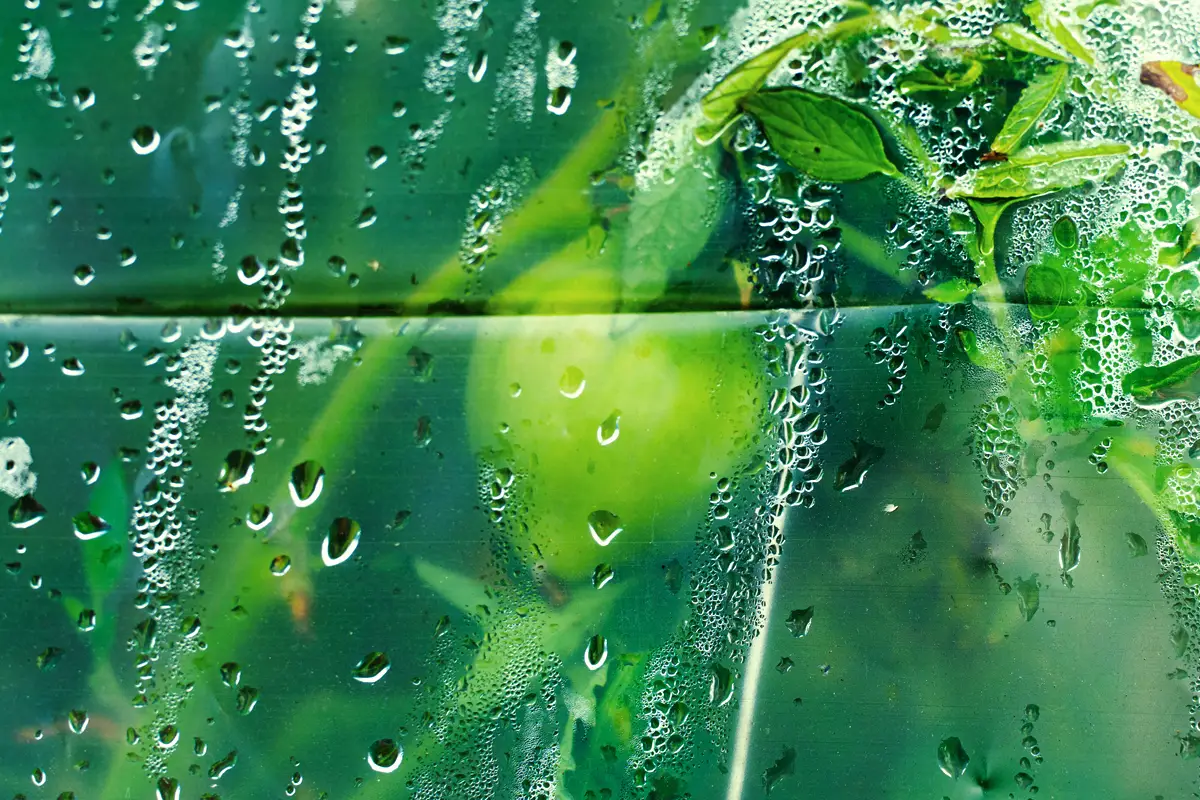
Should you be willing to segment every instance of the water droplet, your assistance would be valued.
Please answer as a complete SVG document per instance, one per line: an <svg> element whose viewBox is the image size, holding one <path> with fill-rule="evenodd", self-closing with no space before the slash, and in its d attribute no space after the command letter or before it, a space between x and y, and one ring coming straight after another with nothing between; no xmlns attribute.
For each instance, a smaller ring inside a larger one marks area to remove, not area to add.
<svg viewBox="0 0 1200 800"><path fill-rule="evenodd" d="M141 402L137 400L132 400L122 404L120 411L120 415L122 419L130 421L139 419L143 414L143 406Z"/></svg>
<svg viewBox="0 0 1200 800"><path fill-rule="evenodd" d="M302 463L293 468L289 485L290 494L296 507L307 507L316 501L320 496L325 476L325 471L317 462L309 460Z"/></svg>
<svg viewBox="0 0 1200 800"><path fill-rule="evenodd" d="M291 560L289 556L285 554L281 554L274 557L270 563L270 570L273 575L281 577L289 571L291 567Z"/></svg>
<svg viewBox="0 0 1200 800"><path fill-rule="evenodd" d="M603 547L608 546L623 530L622 523L619 517L611 512L603 510L597 510L588 515L588 525L590 533L597 544Z"/></svg>
<svg viewBox="0 0 1200 800"><path fill-rule="evenodd" d="M259 691L255 688L249 686L240 688L237 694L235 706L239 714L246 715L250 714L253 710L259 699Z"/></svg>
<svg viewBox="0 0 1200 800"><path fill-rule="evenodd" d="M584 662L589 670L595 671L601 668L606 662L608 655L608 646L607 639L599 633L592 636L588 642L584 652Z"/></svg>
<svg viewBox="0 0 1200 800"><path fill-rule="evenodd" d="M87 632L94 630L96 623L96 612L92 609L84 609L79 612L77 620L77 625L80 631Z"/></svg>
<svg viewBox="0 0 1200 800"><path fill-rule="evenodd" d="M10 341L7 346L7 364L9 368L16 368L24 364L28 357L29 353L29 349L25 343L17 341Z"/></svg>
<svg viewBox="0 0 1200 800"><path fill-rule="evenodd" d="M585 389L586 383L585 377L583 373L578 367L572 366L568 366L561 377L559 385L561 394L565 397L572 399L579 397Z"/></svg>
<svg viewBox="0 0 1200 800"><path fill-rule="evenodd" d="M256 504L250 510L247 515L247 525L251 530L256 531L261 530L271 523L273 519L273 513L268 505Z"/></svg>
<svg viewBox="0 0 1200 800"><path fill-rule="evenodd" d="M387 156L386 151L380 146L374 145L368 148L366 155L367 166L372 170L377 169L387 161Z"/></svg>
<svg viewBox="0 0 1200 800"><path fill-rule="evenodd" d="M156 800L181 800L181 787L177 779L166 777L162 777L157 780L156 787Z"/></svg>
<svg viewBox="0 0 1200 800"><path fill-rule="evenodd" d="M131 145L134 151L138 155L147 155L154 152L158 147L161 142L161 135L152 127L143 125L136 128L133 133L131 139Z"/></svg>
<svg viewBox="0 0 1200 800"><path fill-rule="evenodd" d="M1078 228L1074 220L1069 216L1064 215L1055 222L1052 229L1052 234L1055 241L1059 246L1065 249L1074 249L1078 242Z"/></svg>
<svg viewBox="0 0 1200 800"><path fill-rule="evenodd" d="M368 750L367 761L372 770L382 773L390 773L398 769L402 762L403 756L403 750L397 742L391 739L381 739L374 742Z"/></svg>
<svg viewBox="0 0 1200 800"><path fill-rule="evenodd" d="M222 466L217 479L218 492L232 492L249 483L253 476L255 455L247 450L233 450L228 453Z"/></svg>
<svg viewBox="0 0 1200 800"><path fill-rule="evenodd" d="M712 669L709 697L711 703L719 707L724 705L731 701L735 688L732 673L730 669L721 664L713 664Z"/></svg>
<svg viewBox="0 0 1200 800"><path fill-rule="evenodd" d="M949 737L940 743L937 753L938 766L945 775L957 779L965 773L970 760L958 737Z"/></svg>
<svg viewBox="0 0 1200 800"><path fill-rule="evenodd" d="M44 785L46 781L46 774L41 768L35 768L31 774L31 779L34 785L40 787Z"/></svg>
<svg viewBox="0 0 1200 800"><path fill-rule="evenodd" d="M73 98L73 102L78 111L84 111L92 107L95 103L95 94L90 88L82 87L76 91Z"/></svg>
<svg viewBox="0 0 1200 800"><path fill-rule="evenodd" d="M23 495L9 508L9 518L11 526L18 529L29 528L41 520L45 514L45 508L40 505L32 495Z"/></svg>
<svg viewBox="0 0 1200 800"><path fill-rule="evenodd" d="M514 382L509 385L510 396L514 398L518 398L521 394L522 388L520 384L516 382Z"/></svg>
<svg viewBox="0 0 1200 800"><path fill-rule="evenodd" d="M571 101L571 89L566 86L558 86L551 91L547 99L547 110L556 115L562 115L566 113L569 108Z"/></svg>
<svg viewBox="0 0 1200 800"><path fill-rule="evenodd" d="M84 264L76 267L73 273L75 283L80 286L85 286L91 283L94 279L96 274L94 268L89 265Z"/></svg>
<svg viewBox="0 0 1200 800"><path fill-rule="evenodd" d="M180 738L180 733L175 725L168 724L159 730L156 737L156 742L157 746L163 749L168 749L176 745Z"/></svg>
<svg viewBox="0 0 1200 800"><path fill-rule="evenodd" d="M475 83L480 83L486 74L488 63L488 54L483 50L479 50L468 69L468 76L471 81Z"/></svg>
<svg viewBox="0 0 1200 800"><path fill-rule="evenodd" d="M331 524L329 532L322 542L321 551L322 560L328 566L334 566L343 563L351 557L358 546L361 530L359 523L346 517L339 517Z"/></svg>
<svg viewBox="0 0 1200 800"><path fill-rule="evenodd" d="M41 652L36 659L36 664L39 670L46 671L53 669L56 665L59 658L66 652L61 648L50 646Z"/></svg>
<svg viewBox="0 0 1200 800"><path fill-rule="evenodd" d="M211 779L216 780L222 777L237 764L237 751L235 750L229 753L223 758L212 764L208 770L208 774Z"/></svg>
<svg viewBox="0 0 1200 800"><path fill-rule="evenodd" d="M227 686L232 688L236 686L240 683L241 675L241 668L239 664L235 662L227 662L221 665L219 669L222 681Z"/></svg>
<svg viewBox="0 0 1200 800"><path fill-rule="evenodd" d="M378 681L384 677L390 669L390 662L386 654L376 651L365 656L357 663L352 672L352 676L359 682L370 684Z"/></svg>
<svg viewBox="0 0 1200 800"><path fill-rule="evenodd" d="M82 734L86 729L89 722L89 718L86 711L77 709L72 709L68 715L68 725L71 731L76 734Z"/></svg>
<svg viewBox="0 0 1200 800"><path fill-rule="evenodd" d="M607 446L613 443L619 438L620 410L614 410L599 426L597 430L597 437L598 441L601 446Z"/></svg>
<svg viewBox="0 0 1200 800"><path fill-rule="evenodd" d="M85 462L81 467L81 475L86 485L91 485L95 483L100 474L100 468L98 464L94 462Z"/></svg>
<svg viewBox="0 0 1200 800"><path fill-rule="evenodd" d="M600 589L609 583L614 578L614 573L611 567L606 564L602 563L597 565L593 573L592 581L595 588Z"/></svg>
<svg viewBox="0 0 1200 800"><path fill-rule="evenodd" d="M814 613L814 607L811 606L804 609L796 609L791 612L786 622L788 628L795 638L801 638L807 635L810 631Z"/></svg>
<svg viewBox="0 0 1200 800"><path fill-rule="evenodd" d="M61 370L64 375L70 377L77 377L85 374L85 368L81 361L77 358L66 358L61 365Z"/></svg>
<svg viewBox="0 0 1200 800"><path fill-rule="evenodd" d="M111 530L111 525L106 521L88 511L76 514L72 521L75 534L80 540L86 541L101 537Z"/></svg>
<svg viewBox="0 0 1200 800"><path fill-rule="evenodd" d="M384 50L387 55L397 55L405 53L410 45L410 40L406 37L390 35L384 39Z"/></svg>

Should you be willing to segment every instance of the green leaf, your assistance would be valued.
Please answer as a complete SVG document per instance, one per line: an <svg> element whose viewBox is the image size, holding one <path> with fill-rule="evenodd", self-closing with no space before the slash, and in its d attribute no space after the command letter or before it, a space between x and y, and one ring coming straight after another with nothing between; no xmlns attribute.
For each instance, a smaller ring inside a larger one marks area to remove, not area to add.
<svg viewBox="0 0 1200 800"><path fill-rule="evenodd" d="M1195 117L1200 118L1200 86L1196 79L1197 65L1175 61L1150 61L1142 65L1140 76L1141 83L1161 90L1183 110Z"/></svg>
<svg viewBox="0 0 1200 800"><path fill-rule="evenodd" d="M88 504L88 511L106 521L111 527L108 533L98 538L79 542L82 549L85 576L92 602L99 605L116 587L124 570L127 545L127 534L132 508L132 500L124 472L125 467L119 458L114 458L103 470L92 490Z"/></svg>
<svg viewBox="0 0 1200 800"><path fill-rule="evenodd" d="M977 283L961 278L954 278L923 290L924 296L938 303L951 304L962 303L974 293L979 287Z"/></svg>
<svg viewBox="0 0 1200 800"><path fill-rule="evenodd" d="M947 196L982 200L1023 199L1075 187L1090 181L1107 180L1121 168L1130 149L1126 144L1106 141L1078 142L1072 141L1049 145L1028 147L1013 153L1006 162L988 164L961 177L947 190Z"/></svg>
<svg viewBox="0 0 1200 800"><path fill-rule="evenodd" d="M842 100L794 88L764 91L745 100L742 107L757 119L764 129L774 151L790 165L818 180L834 182L854 181L876 173L894 176L900 174L886 155L878 129L866 114Z"/></svg>
<svg viewBox="0 0 1200 800"><path fill-rule="evenodd" d="M954 91L966 88L974 84L982 74L983 68L982 61L970 60L962 70L948 70L940 74L924 66L919 66L901 78L898 85L902 93L907 94L928 91Z"/></svg>
<svg viewBox="0 0 1200 800"><path fill-rule="evenodd" d="M1122 389L1137 401L1163 401L1196 399L1197 387L1191 385L1190 379L1200 370L1200 356L1185 356L1162 366L1144 366L1134 369L1122 379Z"/></svg>
<svg viewBox="0 0 1200 800"><path fill-rule="evenodd" d="M1025 273L1024 284L1026 299L1031 316L1035 319L1045 320L1074 315L1075 308L1070 303L1076 289L1074 275L1068 271L1047 263L1032 265Z"/></svg>
<svg viewBox="0 0 1200 800"><path fill-rule="evenodd" d="M1039 30L1045 35L1049 35L1064 50L1083 63L1089 66L1095 66L1094 54L1082 43L1082 27L1076 23L1064 20L1060 15L1045 10L1040 0L1035 0L1024 7L1024 12Z"/></svg>
<svg viewBox="0 0 1200 800"><path fill-rule="evenodd" d="M1071 60L1070 55L1023 26L1013 23L1003 23L994 27L992 37L1014 49L1024 52L1043 57L1066 62Z"/></svg>
<svg viewBox="0 0 1200 800"><path fill-rule="evenodd" d="M674 171L669 180L662 178L635 193L631 202L628 233L625 238L620 268L623 296L639 302L657 298L663 293L671 273L686 268L704 249L714 228L714 216L718 213L722 197L721 183L711 180L707 172L713 156L706 152L694 155Z"/></svg>
<svg viewBox="0 0 1200 800"><path fill-rule="evenodd" d="M696 140L703 145L712 144L740 115L743 101L761 88L769 76L792 51L810 47L823 41L834 40L871 31L880 26L880 19L877 13L872 12L841 21L831 26L790 37L738 65L701 99L701 111L706 121L696 129Z"/></svg>
<svg viewBox="0 0 1200 800"><path fill-rule="evenodd" d="M1009 154L1019 146L1060 95L1066 84L1069 68L1064 64L1052 67L1029 83L1009 113L1002 128L993 141L991 148L992 152Z"/></svg>
<svg viewBox="0 0 1200 800"><path fill-rule="evenodd" d="M414 570L421 581L464 614L478 618L482 609L487 608L493 601L485 583L479 579L467 577L419 558L413 560Z"/></svg>

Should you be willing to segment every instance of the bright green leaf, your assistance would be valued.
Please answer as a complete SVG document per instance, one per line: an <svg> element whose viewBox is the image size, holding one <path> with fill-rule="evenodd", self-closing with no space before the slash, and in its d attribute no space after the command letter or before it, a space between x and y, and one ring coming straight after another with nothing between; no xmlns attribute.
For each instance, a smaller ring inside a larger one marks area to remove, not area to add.
<svg viewBox="0 0 1200 800"><path fill-rule="evenodd" d="M803 33L786 39L738 65L701 99L701 110L706 122L696 129L696 138L703 145L712 144L740 115L743 101L761 88L769 76L792 51L807 48L826 40L834 40L871 31L880 26L880 19L877 13L869 13L844 20L820 30Z"/></svg>
<svg viewBox="0 0 1200 800"><path fill-rule="evenodd" d="M1008 161L988 164L959 178L947 192L947 196L984 200L1023 199L1075 187L1090 181L1103 181L1115 174L1123 165L1130 148L1126 144L1106 141L1078 142L1072 141L1042 146L1027 147L1010 155Z"/></svg>
<svg viewBox="0 0 1200 800"><path fill-rule="evenodd" d="M1066 84L1069 68L1065 64L1054 66L1029 83L1009 113L1002 128L993 141L991 146L992 152L1008 154L1017 149L1061 94Z"/></svg>
<svg viewBox="0 0 1200 800"><path fill-rule="evenodd" d="M885 153L878 129L866 114L840 99L792 88L761 92L745 100L742 107L757 119L762 126L774 151L790 165L818 180L834 182L854 181L876 173L896 176L898 172Z"/></svg>
<svg viewBox="0 0 1200 800"><path fill-rule="evenodd" d="M631 204L628 233L625 238L621 264L623 295L637 302L654 299L662 294L671 273L685 269L703 250L714 227L714 217L718 212L722 196L720 182L710 181L705 169L711 159L704 153L690 159L675 170L669 181L662 178L634 194Z"/></svg>
<svg viewBox="0 0 1200 800"><path fill-rule="evenodd" d="M1172 400L1195 400L1198 392L1191 379L1200 371L1200 356L1185 356L1162 366L1144 366L1134 369L1122 379L1122 389L1142 405L1148 401L1155 404Z"/></svg>
<svg viewBox="0 0 1200 800"><path fill-rule="evenodd" d="M977 283L961 278L954 278L923 290L923 294L928 298L936 302L946 304L953 304L962 303L974 293L979 287Z"/></svg>
<svg viewBox="0 0 1200 800"><path fill-rule="evenodd" d="M414 570L421 581L464 614L477 618L482 610L494 602L484 581L459 574L417 557L413 563Z"/></svg>
<svg viewBox="0 0 1200 800"><path fill-rule="evenodd" d="M1064 62L1072 60L1070 55L1053 44L1047 41L1023 26L1012 23L1004 23L994 27L992 37L1016 50Z"/></svg>
<svg viewBox="0 0 1200 800"><path fill-rule="evenodd" d="M1061 48L1086 65L1094 67L1095 61L1092 51L1083 43L1082 27L1076 23L1067 21L1059 15L1044 9L1040 0L1035 0L1024 7L1024 12L1039 30L1045 35L1049 35Z"/></svg>
<svg viewBox="0 0 1200 800"><path fill-rule="evenodd" d="M950 70L940 73L934 71L924 66L919 66L901 78L898 85L902 93L906 94L929 91L952 91L964 89L974 84L982 74L983 68L982 61L970 60L962 70Z"/></svg>

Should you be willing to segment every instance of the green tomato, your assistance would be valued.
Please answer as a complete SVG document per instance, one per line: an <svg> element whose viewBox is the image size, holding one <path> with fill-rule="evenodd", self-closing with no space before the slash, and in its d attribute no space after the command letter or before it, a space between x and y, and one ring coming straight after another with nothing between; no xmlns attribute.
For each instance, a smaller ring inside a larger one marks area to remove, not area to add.
<svg viewBox="0 0 1200 800"><path fill-rule="evenodd" d="M523 554L538 558L551 575L569 581L591 576L598 564L627 564L650 545L678 550L692 544L719 477L733 477L757 451L766 403L765 380L755 336L740 317L720 314L568 314L582 310L615 309L620 289L616 272L575 245L523 275L492 301L493 313L522 312L523 317L490 317L481 324L470 366L466 400L471 442L487 463L520 476L515 488L529 540L513 542Z"/></svg>

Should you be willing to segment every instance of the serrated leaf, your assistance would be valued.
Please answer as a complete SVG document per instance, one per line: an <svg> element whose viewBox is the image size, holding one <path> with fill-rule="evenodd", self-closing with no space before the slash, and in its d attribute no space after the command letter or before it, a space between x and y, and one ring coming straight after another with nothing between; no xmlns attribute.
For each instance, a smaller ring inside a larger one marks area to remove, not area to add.
<svg viewBox="0 0 1200 800"><path fill-rule="evenodd" d="M1035 0L1024 7L1025 14L1044 35L1048 35L1064 50L1084 64L1094 67L1095 61L1093 53L1083 42L1082 28L1078 24L1065 20L1059 15L1045 10L1040 0Z"/></svg>
<svg viewBox="0 0 1200 800"><path fill-rule="evenodd" d="M877 173L895 176L898 172L885 153L879 131L866 114L842 100L796 88L763 91L745 100L742 107L757 119L762 126L774 151L790 165L818 180L833 182L855 181Z"/></svg>
<svg viewBox="0 0 1200 800"><path fill-rule="evenodd" d="M1069 62L1072 56L1057 46L1039 36L1029 29L1014 23L1003 23L994 27L992 37L1014 49L1035 55L1060 61Z"/></svg>
<svg viewBox="0 0 1200 800"><path fill-rule="evenodd" d="M1064 64L1052 67L1027 85L1006 118L1002 128L993 141L991 148L992 152L1008 154L1017 149L1061 94L1066 82L1069 68Z"/></svg>
<svg viewBox="0 0 1200 800"><path fill-rule="evenodd" d="M1200 86L1196 79L1197 65L1174 61L1153 61L1143 64L1140 75L1140 83L1159 89L1164 92L1182 109L1195 117L1200 118Z"/></svg>
<svg viewBox="0 0 1200 800"><path fill-rule="evenodd" d="M949 70L939 73L924 66L919 66L902 77L898 84L902 93L907 94L930 91L954 91L966 88L974 84L982 74L983 68L982 61L971 60L961 70Z"/></svg>
<svg viewBox="0 0 1200 800"><path fill-rule="evenodd" d="M792 51L809 47L826 40L833 40L873 30L881 24L876 13L868 13L863 15L841 21L831 26L790 37L736 66L702 98L700 105L705 122L696 129L696 140L703 145L712 144L740 115L742 102L761 88L769 76Z"/></svg>
<svg viewBox="0 0 1200 800"><path fill-rule="evenodd" d="M1111 177L1125 164L1125 157L1130 149L1126 144L1107 141L1083 141L1028 147L1013 153L1006 162L988 164L961 177L947 190L947 196L981 200L1013 200L1029 198L1078 186L1090 181L1102 181Z"/></svg>
<svg viewBox="0 0 1200 800"><path fill-rule="evenodd" d="M720 185L711 181L705 171L709 158L701 153L677 168L669 180L662 178L635 193L631 202L628 233L625 239L620 268L623 296L638 301L652 300L662 295L671 273L684 269L704 250L713 229L713 218L721 201Z"/></svg>
<svg viewBox="0 0 1200 800"><path fill-rule="evenodd" d="M979 288L979 284L962 278L954 278L923 290L924 296L936 302L946 304L955 304L964 302L969 297Z"/></svg>

